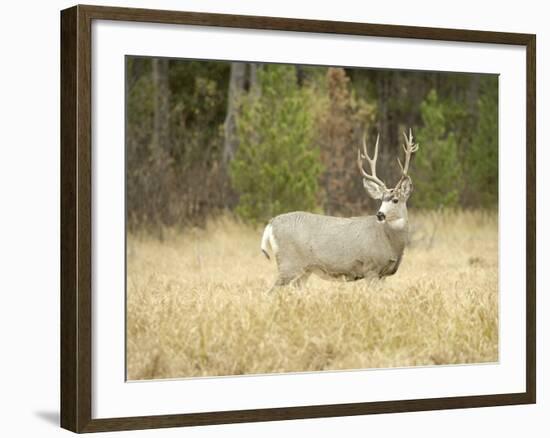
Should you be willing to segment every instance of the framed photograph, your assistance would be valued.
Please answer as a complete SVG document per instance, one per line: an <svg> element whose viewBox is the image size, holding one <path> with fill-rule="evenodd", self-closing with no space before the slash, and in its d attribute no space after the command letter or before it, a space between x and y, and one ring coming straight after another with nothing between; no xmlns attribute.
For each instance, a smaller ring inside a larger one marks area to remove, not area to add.
<svg viewBox="0 0 550 438"><path fill-rule="evenodd" d="M88 6L76 6L61 12L61 426L77 433L536 403L535 302L535 35L436 28Z"/></svg>

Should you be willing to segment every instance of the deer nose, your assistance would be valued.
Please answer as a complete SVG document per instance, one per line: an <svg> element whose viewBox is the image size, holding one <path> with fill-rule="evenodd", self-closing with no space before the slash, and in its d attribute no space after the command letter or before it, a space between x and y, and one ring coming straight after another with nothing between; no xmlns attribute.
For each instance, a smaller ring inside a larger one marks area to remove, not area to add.
<svg viewBox="0 0 550 438"><path fill-rule="evenodd" d="M376 214L378 221L380 221L381 222L385 220L386 217L384 213L380 211Z"/></svg>

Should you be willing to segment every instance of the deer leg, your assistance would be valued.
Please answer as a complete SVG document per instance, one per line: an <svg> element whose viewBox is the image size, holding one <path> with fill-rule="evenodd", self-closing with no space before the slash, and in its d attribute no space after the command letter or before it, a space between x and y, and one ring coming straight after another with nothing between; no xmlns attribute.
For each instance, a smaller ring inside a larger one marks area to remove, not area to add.
<svg viewBox="0 0 550 438"><path fill-rule="evenodd" d="M379 273L379 278L383 278L383 277L392 275L396 273L402 258L396 259L391 258L388 262L381 270Z"/></svg>
<svg viewBox="0 0 550 438"><path fill-rule="evenodd" d="M293 286L294 286L299 289L301 289L306 283L311 274L311 272L304 272L304 273L293 281Z"/></svg>
<svg viewBox="0 0 550 438"><path fill-rule="evenodd" d="M290 284L294 277L282 276L280 273L272 287L269 289L268 293L272 292L276 289L287 285Z"/></svg>
<svg viewBox="0 0 550 438"><path fill-rule="evenodd" d="M275 283L269 291L270 292L279 287L283 287L292 283L293 285L304 275L304 271L293 266L292 267L283 265L283 266L279 265L279 273Z"/></svg>

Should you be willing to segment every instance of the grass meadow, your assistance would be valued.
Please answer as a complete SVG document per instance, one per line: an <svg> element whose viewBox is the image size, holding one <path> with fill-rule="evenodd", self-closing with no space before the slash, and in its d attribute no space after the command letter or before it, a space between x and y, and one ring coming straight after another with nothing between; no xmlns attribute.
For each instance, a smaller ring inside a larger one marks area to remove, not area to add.
<svg viewBox="0 0 550 438"><path fill-rule="evenodd" d="M459 211L423 212L409 211L411 241L398 272L387 279L347 283L329 282L313 276L302 290L286 287L271 294L266 294L276 276L276 264L263 256L259 248L262 228L253 228L226 217L209 222L206 229L166 230L162 241L145 233L129 234L127 242L127 376L130 380L396 367L493 362L498 361L498 221L496 213Z"/></svg>

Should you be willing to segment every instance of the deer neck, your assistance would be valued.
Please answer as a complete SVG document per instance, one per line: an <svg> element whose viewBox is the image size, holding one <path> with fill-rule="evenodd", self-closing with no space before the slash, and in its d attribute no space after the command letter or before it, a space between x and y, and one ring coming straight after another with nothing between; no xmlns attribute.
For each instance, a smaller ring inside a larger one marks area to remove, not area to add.
<svg viewBox="0 0 550 438"><path fill-rule="evenodd" d="M404 214L401 217L390 220L387 220L384 224L384 230L387 237L394 251L400 256L403 252L408 240L408 236L409 228L407 211L405 210Z"/></svg>

